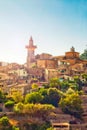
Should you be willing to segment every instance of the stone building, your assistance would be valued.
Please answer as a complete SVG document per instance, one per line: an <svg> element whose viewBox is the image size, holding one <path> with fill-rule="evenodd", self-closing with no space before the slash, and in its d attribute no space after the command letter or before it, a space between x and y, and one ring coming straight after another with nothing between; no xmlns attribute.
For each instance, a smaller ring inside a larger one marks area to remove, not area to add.
<svg viewBox="0 0 87 130"><path fill-rule="evenodd" d="M64 53L66 54L62 56L52 56L51 54L45 53L35 55L34 53L36 48L37 48L33 43L33 41L32 36L29 41L29 45L26 47L28 51L27 58L27 67L29 74L30 77L39 77L39 79L44 79L48 81L50 78L57 77L65 77L63 76L68 77L68 76L70 77L74 75L79 75L83 73L87 72L87 61L85 60L81 60L79 56L79 52L76 52L74 47L72 47L71 46L70 51Z"/></svg>
<svg viewBox="0 0 87 130"><path fill-rule="evenodd" d="M87 72L87 61L85 60L81 60L79 56L79 53L75 51L75 49L73 46L68 53L67 51L64 56L60 56L52 57L58 61L58 69L59 75L69 75L67 76L80 75L82 73L83 73Z"/></svg>
<svg viewBox="0 0 87 130"><path fill-rule="evenodd" d="M56 69L45 69L45 80L48 81L50 80L48 79L55 78L53 77L58 78L59 74L58 75L58 70Z"/></svg>
<svg viewBox="0 0 87 130"><path fill-rule="evenodd" d="M44 68L53 69L57 68L57 61L53 59L38 59L37 62L37 67L39 68L43 68L46 69Z"/></svg>
<svg viewBox="0 0 87 130"><path fill-rule="evenodd" d="M51 59L52 57L52 55L47 53L43 53L39 55L41 56L38 58L43 59Z"/></svg>
<svg viewBox="0 0 87 130"><path fill-rule="evenodd" d="M28 71L29 77L30 82L32 79L36 79L42 81L40 80L44 81L45 79L44 75L45 77L45 69L41 68L30 68Z"/></svg>
<svg viewBox="0 0 87 130"><path fill-rule="evenodd" d="M67 52L66 51L64 56L57 56L53 58L56 59L58 60L58 66L63 65L73 65L79 62L80 61L79 54L78 52L75 52L75 48L73 47L69 49L71 50Z"/></svg>

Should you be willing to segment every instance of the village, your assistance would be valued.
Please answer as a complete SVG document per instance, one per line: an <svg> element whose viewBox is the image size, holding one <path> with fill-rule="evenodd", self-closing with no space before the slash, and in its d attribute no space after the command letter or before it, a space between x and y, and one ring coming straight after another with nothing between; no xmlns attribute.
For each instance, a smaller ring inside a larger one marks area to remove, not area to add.
<svg viewBox="0 0 87 130"><path fill-rule="evenodd" d="M43 83L47 83L51 78L70 79L74 79L73 78L74 75L82 77L81 76L81 74L87 73L87 60L81 60L79 56L79 52L76 52L74 47L72 47L71 46L70 51L66 52L65 55L61 56L53 56L50 54L44 53L35 55L35 49L38 48L34 45L32 37L30 37L29 44L30 45L26 46L27 50L27 58L26 63L22 65L15 63L9 63L1 62L0 65L0 86L3 91L3 92L7 93L12 94L12 91L21 91L23 95L24 94L28 92L29 92L30 88L31 87L29 87L32 82L37 82L37 83L40 87Z"/></svg>
<svg viewBox="0 0 87 130"><path fill-rule="evenodd" d="M75 49L76 48L72 47L67 51L66 49L65 55L59 56L52 56L51 54L45 53L35 55L35 49L38 47L34 45L33 38L31 37L30 36L29 43L26 47L27 51L27 58L26 63L22 64L22 65L15 63L10 63L0 62L0 89L3 93L8 95L10 98L14 93L18 92L22 94L24 96L32 91L36 91L34 90L32 90L32 84L37 84L38 88L43 88L44 85L43 84L47 85L49 83L50 79L57 78L62 82L64 80L69 80L73 81L75 76L79 77L83 84L82 90L84 94L81 95L83 110L84 108L83 117L84 121L81 122L81 120L74 118L74 116L69 115L65 114L58 108L54 111L54 115L50 116L50 121L54 130L86 130L87 128L87 94L87 88L86 79L83 78L82 75L87 74L87 60L84 60L80 59L80 55L79 52L75 51ZM6 112L9 118L11 115L9 117L9 112L1 105L3 110L1 111ZM70 124L71 118L73 123L72 122L71 127L73 129L70 129ZM26 118L28 121L27 117L26 115ZM85 81L85 85L84 83Z"/></svg>

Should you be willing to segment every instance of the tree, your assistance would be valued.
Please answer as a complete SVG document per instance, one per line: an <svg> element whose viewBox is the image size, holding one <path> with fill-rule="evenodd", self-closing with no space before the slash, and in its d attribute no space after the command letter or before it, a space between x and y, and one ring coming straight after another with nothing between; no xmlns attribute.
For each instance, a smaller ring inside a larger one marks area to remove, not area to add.
<svg viewBox="0 0 87 130"><path fill-rule="evenodd" d="M45 117L45 119L48 115L54 108L52 105L44 104L28 104L30 103L26 104L25 104L20 103L16 104L14 108L14 112L18 113L22 113L26 114L26 113L30 115L30 116L37 117Z"/></svg>
<svg viewBox="0 0 87 130"><path fill-rule="evenodd" d="M35 83L32 84L32 89L38 89L38 85Z"/></svg>
<svg viewBox="0 0 87 130"><path fill-rule="evenodd" d="M19 128L12 125L10 122L9 118L5 116L4 116L0 118L0 130L19 130Z"/></svg>
<svg viewBox="0 0 87 130"><path fill-rule="evenodd" d="M4 102L5 98L6 98L3 92L0 90L0 102Z"/></svg>
<svg viewBox="0 0 87 130"><path fill-rule="evenodd" d="M76 92L71 88L69 88L66 92L66 94L72 94Z"/></svg>
<svg viewBox="0 0 87 130"><path fill-rule="evenodd" d="M74 86L73 87L79 91L82 90L82 82L79 77L80 76L74 76L74 85L73 83Z"/></svg>
<svg viewBox="0 0 87 130"><path fill-rule="evenodd" d="M16 103L24 101L23 100L23 96L21 92L17 91L17 92L12 93L12 97L15 102Z"/></svg>
<svg viewBox="0 0 87 130"><path fill-rule="evenodd" d="M24 104L20 102L14 106L14 112L18 113L22 113L24 108Z"/></svg>
<svg viewBox="0 0 87 130"><path fill-rule="evenodd" d="M87 74L85 72L83 75L82 73L82 77L86 82L87 80Z"/></svg>
<svg viewBox="0 0 87 130"><path fill-rule="evenodd" d="M39 90L39 94L40 92L42 96L46 96L47 94L47 90L49 89L42 88Z"/></svg>
<svg viewBox="0 0 87 130"><path fill-rule="evenodd" d="M47 130L49 129L46 129L50 127L50 123L48 122L44 122L43 124L37 123L33 122L35 123L31 122L33 123L28 123L24 124L24 129L27 130ZM50 130L51 130L51 129L50 128ZM52 130L53 130L53 129L52 128Z"/></svg>
<svg viewBox="0 0 87 130"><path fill-rule="evenodd" d="M34 114L36 110L34 108L34 104L32 103L26 103L28 104L24 104L23 111L23 113L27 113L31 115L33 115Z"/></svg>
<svg viewBox="0 0 87 130"><path fill-rule="evenodd" d="M13 107L15 103L14 101L9 100L5 103L5 107L9 109L13 108Z"/></svg>
<svg viewBox="0 0 87 130"><path fill-rule="evenodd" d="M42 86L45 88L49 88L49 86L50 88L49 83L44 83Z"/></svg>
<svg viewBox="0 0 87 130"><path fill-rule="evenodd" d="M61 84L61 89L63 92L67 91L67 90L69 87L69 82L67 81L62 81Z"/></svg>
<svg viewBox="0 0 87 130"><path fill-rule="evenodd" d="M40 103L43 98L43 96L38 92L31 92L33 93L26 94L25 99L25 103Z"/></svg>
<svg viewBox="0 0 87 130"><path fill-rule="evenodd" d="M60 96L58 91L57 88L51 88L47 89L42 89L42 91L39 91L42 93L43 97L42 101L40 102L46 104L51 104L56 107L58 107L58 103L60 99Z"/></svg>
<svg viewBox="0 0 87 130"><path fill-rule="evenodd" d="M59 103L60 107L62 108L63 112L73 115L76 117L81 117L83 111L81 103L82 103L80 98L78 94L79 93L73 93L73 92L69 94L66 94L66 97L62 98L61 99Z"/></svg>
<svg viewBox="0 0 87 130"><path fill-rule="evenodd" d="M49 86L51 87L55 87L59 89L60 89L60 80L59 82L58 78L52 78L51 80L50 78Z"/></svg>
<svg viewBox="0 0 87 130"><path fill-rule="evenodd" d="M60 96L56 88L49 88L48 91L49 102L47 102L55 106L56 107L58 107L58 103L60 99Z"/></svg>
<svg viewBox="0 0 87 130"><path fill-rule="evenodd" d="M0 119L0 124L3 126L8 126L9 125L9 121L8 117L4 116L1 118Z"/></svg>
<svg viewBox="0 0 87 130"><path fill-rule="evenodd" d="M87 49L85 49L83 53L80 55L80 59L87 60Z"/></svg>

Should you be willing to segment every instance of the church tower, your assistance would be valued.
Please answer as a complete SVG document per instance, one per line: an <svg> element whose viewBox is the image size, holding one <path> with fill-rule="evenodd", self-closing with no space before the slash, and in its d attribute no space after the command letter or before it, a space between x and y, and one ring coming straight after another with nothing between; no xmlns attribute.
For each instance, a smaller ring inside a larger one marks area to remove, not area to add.
<svg viewBox="0 0 87 130"><path fill-rule="evenodd" d="M27 52L27 68L31 68L30 67L33 62L35 62L35 49L38 47L33 44L33 40L31 36L30 38L29 43L30 44L26 46Z"/></svg>

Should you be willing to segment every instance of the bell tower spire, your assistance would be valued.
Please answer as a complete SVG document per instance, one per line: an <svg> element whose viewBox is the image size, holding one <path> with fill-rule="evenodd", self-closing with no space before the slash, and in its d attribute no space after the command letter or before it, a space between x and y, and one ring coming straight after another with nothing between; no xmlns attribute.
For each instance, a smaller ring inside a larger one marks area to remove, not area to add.
<svg viewBox="0 0 87 130"><path fill-rule="evenodd" d="M38 47L34 45L33 42L32 35L29 40L29 45L26 46L27 52L27 68L31 68L30 67L33 62L35 62L35 49Z"/></svg>
<svg viewBox="0 0 87 130"><path fill-rule="evenodd" d="M29 46L33 46L33 42L32 35L29 40Z"/></svg>

